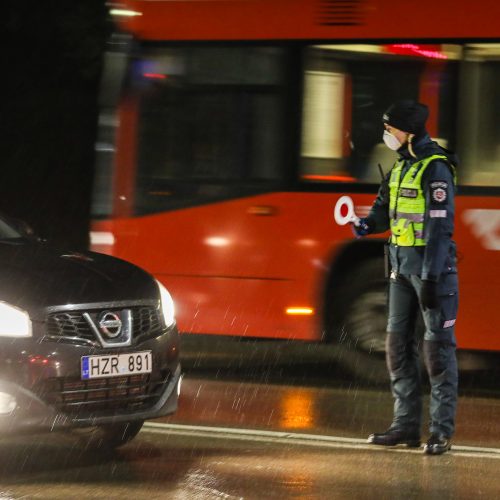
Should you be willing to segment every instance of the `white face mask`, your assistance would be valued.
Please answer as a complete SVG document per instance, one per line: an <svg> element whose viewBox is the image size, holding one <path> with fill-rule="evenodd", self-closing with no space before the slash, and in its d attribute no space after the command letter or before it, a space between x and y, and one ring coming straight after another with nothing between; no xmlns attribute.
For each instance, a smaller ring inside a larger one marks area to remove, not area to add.
<svg viewBox="0 0 500 500"><path fill-rule="evenodd" d="M398 139L392 134L386 130L384 130L383 136L383 140L387 147L395 151L399 149L402 145Z"/></svg>

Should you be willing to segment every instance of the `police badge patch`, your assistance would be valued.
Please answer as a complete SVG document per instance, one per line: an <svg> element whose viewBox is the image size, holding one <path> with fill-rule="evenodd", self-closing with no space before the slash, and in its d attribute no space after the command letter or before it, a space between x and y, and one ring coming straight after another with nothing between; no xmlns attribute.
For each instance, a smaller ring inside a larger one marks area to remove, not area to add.
<svg viewBox="0 0 500 500"><path fill-rule="evenodd" d="M430 184L431 194L431 199L433 203L442 204L446 204L448 197L448 183L444 181L435 181Z"/></svg>

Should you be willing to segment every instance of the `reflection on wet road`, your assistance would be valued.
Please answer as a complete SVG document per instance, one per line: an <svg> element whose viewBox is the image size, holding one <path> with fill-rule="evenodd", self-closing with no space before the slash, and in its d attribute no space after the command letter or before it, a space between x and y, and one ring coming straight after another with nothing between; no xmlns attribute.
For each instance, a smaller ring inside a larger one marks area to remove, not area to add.
<svg viewBox="0 0 500 500"><path fill-rule="evenodd" d="M175 416L160 420L166 422L216 426L241 427L256 429L279 430L360 438L365 438L371 433L385 430L392 418L392 398L387 388L351 387L306 387L277 384L259 384L251 382L214 380L188 377L184 381L179 410ZM500 399L496 397L462 396L459 401L455 442L470 446L500 447ZM427 407L426 403L423 414L425 423ZM421 436L426 437L425 424Z"/></svg>
<svg viewBox="0 0 500 500"><path fill-rule="evenodd" d="M184 365L188 375L183 386L179 410L170 422L205 425L237 426L271 430L284 430L360 438L365 438L371 433L385 430L392 419L392 399L387 381L373 385L346 375L335 363L335 346L294 342L250 341L217 337L189 336L183 339ZM461 377L455 441L463 445L493 447L500 447L500 385L496 383L498 372L489 371L482 373L462 373ZM423 440L427 438L428 386L424 379L422 391L424 403L422 433ZM385 363L380 368L386 373Z"/></svg>

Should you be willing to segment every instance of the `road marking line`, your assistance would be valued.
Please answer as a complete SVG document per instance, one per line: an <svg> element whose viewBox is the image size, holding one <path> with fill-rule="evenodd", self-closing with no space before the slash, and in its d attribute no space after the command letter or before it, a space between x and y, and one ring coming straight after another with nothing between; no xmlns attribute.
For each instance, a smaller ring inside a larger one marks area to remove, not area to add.
<svg viewBox="0 0 500 500"><path fill-rule="evenodd" d="M210 438L227 439L262 442L274 442L319 447L355 449L377 451L389 451L422 454L422 448L390 447L386 447L369 444L364 439L334 436L260 430L204 426L172 424L153 422L146 422L143 427L143 431L161 434L172 434ZM480 458L500 459L500 448L477 447L453 445L450 455L463 457Z"/></svg>

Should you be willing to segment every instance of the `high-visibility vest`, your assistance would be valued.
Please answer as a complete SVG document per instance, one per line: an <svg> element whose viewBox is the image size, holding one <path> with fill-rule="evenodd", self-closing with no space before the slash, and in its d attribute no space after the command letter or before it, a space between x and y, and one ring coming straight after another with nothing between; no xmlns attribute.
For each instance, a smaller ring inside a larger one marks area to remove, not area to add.
<svg viewBox="0 0 500 500"><path fill-rule="evenodd" d="M421 183L423 174L430 163L434 160L439 159L444 161L450 165L456 183L455 169L446 156L436 154L414 163L407 171L401 180L401 175L405 160L397 161L392 169L389 181L390 198L389 209L391 236L391 243L400 246L425 246L424 233L424 217L426 209L426 202Z"/></svg>

